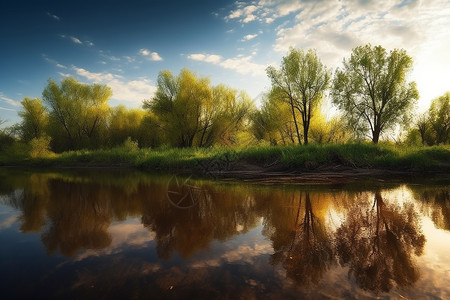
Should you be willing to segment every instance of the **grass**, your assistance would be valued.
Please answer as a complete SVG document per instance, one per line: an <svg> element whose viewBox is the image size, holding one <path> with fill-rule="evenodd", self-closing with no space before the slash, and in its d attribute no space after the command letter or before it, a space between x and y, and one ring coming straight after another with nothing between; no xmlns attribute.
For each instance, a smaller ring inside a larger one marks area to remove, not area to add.
<svg viewBox="0 0 450 300"><path fill-rule="evenodd" d="M45 167L113 166L121 165L140 168L147 170L159 170L176 171L196 169L214 168L218 169L233 166L238 167L243 162L266 168L274 166L282 170L315 170L326 167L341 166L352 168L381 169L403 171L449 171L450 153L450 146L442 146L409 148L405 146L377 145L366 143L353 143L349 144L337 144L297 146L264 146L236 149L224 147L202 148L173 148L165 147L154 149L139 149L135 147L121 147L105 150L89 150L71 151L39 158L26 157L22 150L20 156L8 155L0 155L0 165L11 165Z"/></svg>

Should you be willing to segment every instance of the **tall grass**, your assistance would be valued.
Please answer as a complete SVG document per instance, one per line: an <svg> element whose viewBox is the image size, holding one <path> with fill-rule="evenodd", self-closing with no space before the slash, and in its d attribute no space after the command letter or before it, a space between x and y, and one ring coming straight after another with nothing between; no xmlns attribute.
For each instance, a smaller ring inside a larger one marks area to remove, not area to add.
<svg viewBox="0 0 450 300"><path fill-rule="evenodd" d="M352 168L425 171L450 171L450 146L442 146L409 148L401 146L385 145L376 145L368 143L334 144L319 145L263 146L238 149L224 147L202 148L176 148L164 147L153 149L140 149L132 143L125 143L123 146L105 150L88 150L72 151L39 158L23 157L16 159L0 156L0 163L31 166L109 166L122 165L141 168L148 170L181 170L198 168L212 163L223 162L238 168L240 163L253 164L263 168L276 167L283 170L315 170L335 166L341 166Z"/></svg>

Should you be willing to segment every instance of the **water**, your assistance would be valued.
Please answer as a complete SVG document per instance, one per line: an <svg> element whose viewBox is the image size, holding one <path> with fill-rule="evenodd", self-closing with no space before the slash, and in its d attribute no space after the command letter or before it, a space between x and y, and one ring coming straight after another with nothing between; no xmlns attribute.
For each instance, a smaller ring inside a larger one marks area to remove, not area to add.
<svg viewBox="0 0 450 300"><path fill-rule="evenodd" d="M0 287L2 299L160 299L194 298L199 299L280 299L300 298L319 299L406 299L450 299L450 185L444 181L439 184L417 181L410 183L374 181L332 186L265 185L199 180L184 177L151 175L133 171L113 170L46 172L0 169Z"/></svg>

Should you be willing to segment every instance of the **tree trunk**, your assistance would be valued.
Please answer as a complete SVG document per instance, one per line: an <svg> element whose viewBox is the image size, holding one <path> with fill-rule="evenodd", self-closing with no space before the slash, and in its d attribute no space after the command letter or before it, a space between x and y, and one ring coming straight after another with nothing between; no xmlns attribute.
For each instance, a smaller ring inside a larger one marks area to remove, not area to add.
<svg viewBox="0 0 450 300"><path fill-rule="evenodd" d="M308 136L309 126L309 122L305 123L303 127L304 127L304 145L307 145L308 143Z"/></svg>
<svg viewBox="0 0 450 300"><path fill-rule="evenodd" d="M290 104L293 117L294 121L295 129L296 129L297 139L300 146L301 144L301 140L300 136L297 122L295 112L295 108L293 103L293 99L291 97L290 100Z"/></svg>
<svg viewBox="0 0 450 300"><path fill-rule="evenodd" d="M375 145L376 144L378 143L381 131L381 130L380 126L375 126L374 130L372 132L372 141Z"/></svg>

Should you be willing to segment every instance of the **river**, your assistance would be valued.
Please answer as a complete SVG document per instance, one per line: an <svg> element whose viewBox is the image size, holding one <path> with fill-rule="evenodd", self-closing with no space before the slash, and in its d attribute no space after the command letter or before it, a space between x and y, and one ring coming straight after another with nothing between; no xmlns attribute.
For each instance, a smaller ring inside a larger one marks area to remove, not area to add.
<svg viewBox="0 0 450 300"><path fill-rule="evenodd" d="M336 185L259 184L219 180L202 180L184 176L150 174L131 170L80 170L48 171L0 169L0 287L2 299L284 299L450 299L450 183L425 181L368 180Z"/></svg>

